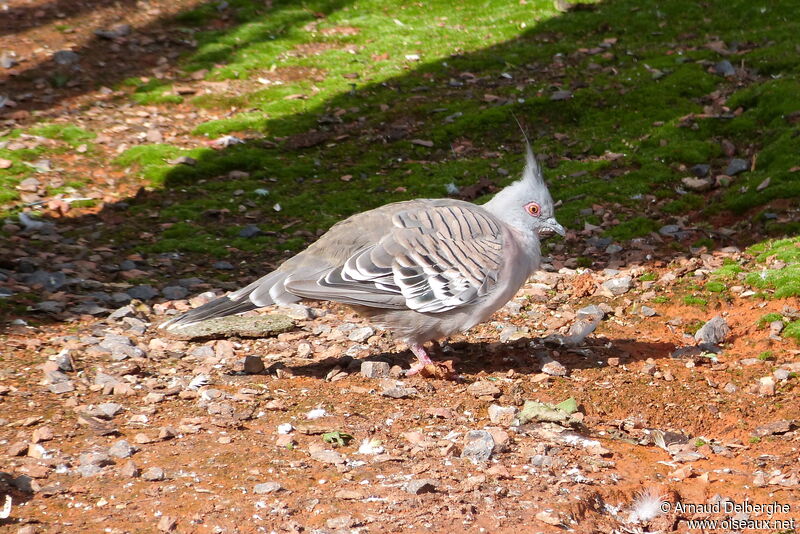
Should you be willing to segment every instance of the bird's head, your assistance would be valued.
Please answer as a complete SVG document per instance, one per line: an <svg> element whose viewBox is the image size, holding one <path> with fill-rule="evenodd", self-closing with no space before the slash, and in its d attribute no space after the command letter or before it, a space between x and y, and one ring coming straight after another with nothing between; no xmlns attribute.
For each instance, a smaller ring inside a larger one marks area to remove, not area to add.
<svg viewBox="0 0 800 534"><path fill-rule="evenodd" d="M556 220L554 216L554 203L542 176L541 169L536 160L529 144L526 139L526 164L521 179L508 186L498 193L484 206L492 213L520 231L534 235L540 239L557 234L564 236L566 231Z"/></svg>

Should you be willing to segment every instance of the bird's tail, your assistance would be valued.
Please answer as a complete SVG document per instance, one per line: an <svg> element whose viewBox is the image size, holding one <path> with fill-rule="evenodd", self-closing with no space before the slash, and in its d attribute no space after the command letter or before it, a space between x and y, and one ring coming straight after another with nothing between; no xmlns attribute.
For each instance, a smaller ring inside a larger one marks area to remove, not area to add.
<svg viewBox="0 0 800 534"><path fill-rule="evenodd" d="M245 287L227 295L218 298L162 324L159 328L170 331L175 331L206 320L233 315L258 308L275 304L275 296L284 295L283 282L287 275L279 271L274 271ZM289 300L281 297L280 301Z"/></svg>

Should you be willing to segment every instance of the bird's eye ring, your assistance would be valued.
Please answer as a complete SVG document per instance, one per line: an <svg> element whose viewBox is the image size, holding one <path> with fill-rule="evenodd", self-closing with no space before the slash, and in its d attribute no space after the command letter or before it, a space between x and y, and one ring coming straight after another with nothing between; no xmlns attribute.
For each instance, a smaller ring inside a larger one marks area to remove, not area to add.
<svg viewBox="0 0 800 534"><path fill-rule="evenodd" d="M541 208L539 204L535 202L533 202L526 205L526 209L530 215L537 217L539 216L541 212Z"/></svg>

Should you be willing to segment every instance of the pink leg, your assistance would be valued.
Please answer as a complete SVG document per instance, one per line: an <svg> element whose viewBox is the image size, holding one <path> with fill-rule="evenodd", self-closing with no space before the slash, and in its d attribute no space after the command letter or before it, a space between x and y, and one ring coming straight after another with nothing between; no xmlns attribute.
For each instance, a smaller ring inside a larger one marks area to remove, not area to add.
<svg viewBox="0 0 800 534"><path fill-rule="evenodd" d="M413 354L417 357L418 361L406 372L406 376L412 376L418 373L428 365L434 364L433 362L427 354L423 346L417 344L413 344L409 347Z"/></svg>

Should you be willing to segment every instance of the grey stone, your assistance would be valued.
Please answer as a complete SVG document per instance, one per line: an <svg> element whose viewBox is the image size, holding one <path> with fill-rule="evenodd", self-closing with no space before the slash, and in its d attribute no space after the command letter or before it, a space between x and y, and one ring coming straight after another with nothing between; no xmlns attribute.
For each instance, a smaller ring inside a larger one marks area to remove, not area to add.
<svg viewBox="0 0 800 534"><path fill-rule="evenodd" d="M733 176L740 173L748 171L750 169L750 165L748 161L743 159L737 158L733 158L729 163L726 169L725 174L729 176Z"/></svg>
<svg viewBox="0 0 800 534"><path fill-rule="evenodd" d="M55 361L58 366L59 370L65 372L70 372L74 371L73 362L71 356L67 353L63 353L56 356Z"/></svg>
<svg viewBox="0 0 800 534"><path fill-rule="evenodd" d="M409 388L396 386L385 389L381 393L382 396L398 399L411 397L416 395L418 392L416 388L410 387Z"/></svg>
<svg viewBox="0 0 800 534"><path fill-rule="evenodd" d="M169 300L177 300L184 299L189 293L188 289L184 287L180 286L170 286L163 288L162 293L163 297Z"/></svg>
<svg viewBox="0 0 800 534"><path fill-rule="evenodd" d="M652 317L657 315L657 311L655 309L645 305L640 306L640 314L646 317Z"/></svg>
<svg viewBox="0 0 800 534"><path fill-rule="evenodd" d="M550 101L558 101L570 99L572 96L572 92L568 90L559 90L552 93L550 97Z"/></svg>
<svg viewBox="0 0 800 534"><path fill-rule="evenodd" d="M435 492L438 484L438 480L425 478L426 479L414 479L407 482L404 487L406 492L415 495Z"/></svg>
<svg viewBox="0 0 800 534"><path fill-rule="evenodd" d="M233 270L234 266L230 263L226 261L218 261L214 263L213 262L212 267L219 270Z"/></svg>
<svg viewBox="0 0 800 534"><path fill-rule="evenodd" d="M660 234L666 236L673 236L681 232L680 226L672 224L668 224L670 225L665 225L660 228L659 231Z"/></svg>
<svg viewBox="0 0 800 534"><path fill-rule="evenodd" d="M137 268L137 264L134 261L130 260L123 260L119 265L119 269L123 271L125 271L132 270Z"/></svg>
<svg viewBox="0 0 800 534"><path fill-rule="evenodd" d="M61 50L53 53L53 59L56 64L64 66L72 65L80 61L80 55L70 50Z"/></svg>
<svg viewBox="0 0 800 534"><path fill-rule="evenodd" d="M117 440L109 449L109 455L121 459L127 458L133 455L137 451L136 447L132 446L128 441L124 440Z"/></svg>
<svg viewBox="0 0 800 534"><path fill-rule="evenodd" d="M62 394L74 391L75 388L72 381L68 380L48 385L48 388L51 393L58 394Z"/></svg>
<svg viewBox="0 0 800 534"><path fill-rule="evenodd" d="M734 67L729 60L722 60L714 65L713 69L716 74L726 77L735 75L736 72Z"/></svg>
<svg viewBox="0 0 800 534"><path fill-rule="evenodd" d="M294 321L285 315L276 314L245 317L239 316L222 317L208 320L185 327L173 332L164 332L170 337L182 340L193 340L222 338L235 336L249 338L262 338L276 335L290 330L294 325Z"/></svg>
<svg viewBox="0 0 800 534"><path fill-rule="evenodd" d="M81 465L76 468L76 471L83 477L88 477L95 476L102 471L102 467L92 464L85 465Z"/></svg>
<svg viewBox="0 0 800 534"><path fill-rule="evenodd" d="M710 165L706 164L696 164L689 169L693 174L699 178L705 177L709 174L710 170Z"/></svg>
<svg viewBox="0 0 800 534"><path fill-rule="evenodd" d="M567 370L564 365L557 361L553 360L546 363L542 366L542 372L548 375L555 376L564 376L567 374Z"/></svg>
<svg viewBox="0 0 800 534"><path fill-rule="evenodd" d="M489 460L493 452L495 444L493 437L489 432L482 430L471 430L465 435L464 446L461 454L461 458L469 459L474 463L485 462Z"/></svg>
<svg viewBox="0 0 800 534"><path fill-rule="evenodd" d="M20 491L27 493L35 493L38 489L39 486L35 483L32 477L23 474L16 477L11 480L11 484Z"/></svg>
<svg viewBox="0 0 800 534"><path fill-rule="evenodd" d="M159 295L159 291L151 286L149 285L137 285L127 290L127 294L133 298L138 299L144 301L149 300Z"/></svg>
<svg viewBox="0 0 800 534"><path fill-rule="evenodd" d="M702 326L695 334L695 340L699 343L713 344L714 345L722 343L730 331L730 329L725 319L720 316L716 316Z"/></svg>
<svg viewBox="0 0 800 534"><path fill-rule="evenodd" d="M606 253L611 255L616 254L623 251L624 250L621 246L614 244L608 246L605 250Z"/></svg>
<svg viewBox="0 0 800 534"><path fill-rule="evenodd" d="M595 305L589 305L577 311L577 319L587 319L599 322L605 317L605 313L599 306Z"/></svg>
<svg viewBox="0 0 800 534"><path fill-rule="evenodd" d="M760 426L754 429L752 433L754 436L763 437L770 435L783 434L791 431L794 426L793 421L785 419L771 422Z"/></svg>
<svg viewBox="0 0 800 534"><path fill-rule="evenodd" d="M23 278L24 283L29 286L41 286L44 291L52 292L60 288L66 284L67 279L65 274L61 272L50 272L41 270L37 270Z"/></svg>
<svg viewBox="0 0 800 534"><path fill-rule="evenodd" d="M246 226L239 231L238 236L244 238L252 238L263 234L262 230L256 225L250 225Z"/></svg>
<svg viewBox="0 0 800 534"><path fill-rule="evenodd" d="M75 314L96 315L101 315L109 312L110 310L108 308L98 305L96 302L90 301L78 305L73 307L70 311Z"/></svg>
<svg viewBox="0 0 800 534"><path fill-rule="evenodd" d="M111 297L111 302L118 305L121 304L127 304L132 300L130 296L126 293L121 292L117 291L118 292L112 292Z"/></svg>
<svg viewBox="0 0 800 534"><path fill-rule="evenodd" d="M51 313L56 314L61 312L64 308L64 303L55 301L43 301L35 304L34 307L35 310L46 313Z"/></svg>
<svg viewBox="0 0 800 534"><path fill-rule="evenodd" d="M105 418L111 419L116 415L121 412L123 408L120 404L111 402L99 404L96 408L99 415Z"/></svg>
<svg viewBox="0 0 800 534"><path fill-rule="evenodd" d="M99 451L92 451L94 452L83 453L79 455L79 465L94 465L101 466L110 465L114 463L107 453Z"/></svg>
<svg viewBox="0 0 800 534"><path fill-rule="evenodd" d="M148 481L161 481L165 479L166 475L163 469L159 467L150 467L141 472L141 478Z"/></svg>
<svg viewBox="0 0 800 534"><path fill-rule="evenodd" d="M122 23L113 25L110 29L99 29L94 31L95 35L107 39L111 40L126 36L130 34L132 30L131 26L129 24Z"/></svg>
<svg viewBox="0 0 800 534"><path fill-rule="evenodd" d="M365 361L361 363L360 370L361 375L367 378L384 378L389 376L390 366L387 362L379 361Z"/></svg>
<svg viewBox="0 0 800 534"><path fill-rule="evenodd" d="M280 483L276 482L264 482L266 483L255 484L253 491L256 494L265 494L274 493L282 490L283 489Z"/></svg>
<svg viewBox="0 0 800 534"><path fill-rule="evenodd" d="M494 404L489 407L488 412L489 417L492 423L506 426L510 426L513 422L517 413L517 408L514 406L502 406Z"/></svg>
<svg viewBox="0 0 800 534"><path fill-rule="evenodd" d="M630 276L621 276L623 277L614 278L606 281L602 284L605 289L609 291L612 295L617 296L621 295L625 293L630 290L632 280Z"/></svg>
<svg viewBox="0 0 800 534"><path fill-rule="evenodd" d="M309 320L313 318L313 313L310 308L301 304L294 303L286 305L280 307L280 312L295 320Z"/></svg>
<svg viewBox="0 0 800 534"><path fill-rule="evenodd" d="M348 337L349 340L354 342L361 343L373 336L375 332L373 328L368 326L364 326L366 327L357 328L351 331Z"/></svg>
<svg viewBox="0 0 800 534"><path fill-rule="evenodd" d="M178 279L178 285L190 289L199 285L205 284L202 279L195 277L188 278Z"/></svg>

